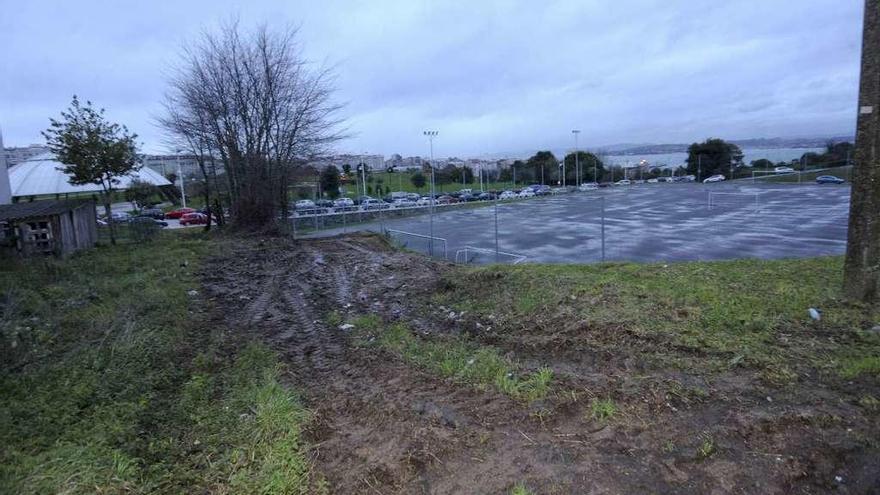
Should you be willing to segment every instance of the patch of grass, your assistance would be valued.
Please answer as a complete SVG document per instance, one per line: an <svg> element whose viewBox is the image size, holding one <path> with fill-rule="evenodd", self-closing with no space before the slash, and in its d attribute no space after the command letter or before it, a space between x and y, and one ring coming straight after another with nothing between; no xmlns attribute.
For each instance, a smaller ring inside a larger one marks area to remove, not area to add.
<svg viewBox="0 0 880 495"><path fill-rule="evenodd" d="M854 378L861 375L871 375L880 376L880 355L846 359L840 364L840 373L845 378Z"/></svg>
<svg viewBox="0 0 880 495"><path fill-rule="evenodd" d="M519 373L515 364L499 354L497 350L491 347L477 345L463 338L425 339L418 337L404 324L396 323L386 327L377 315L365 315L354 320L355 331L361 342L373 342L414 364L460 382L483 386L491 386L505 394L524 401L539 400L547 395L553 376L552 370L544 368L525 374Z"/></svg>
<svg viewBox="0 0 880 495"><path fill-rule="evenodd" d="M707 459L712 456L717 452L717 446L713 438L709 434L703 433L705 434L701 435L702 440L698 448L698 454L699 458L703 459Z"/></svg>
<svg viewBox="0 0 880 495"><path fill-rule="evenodd" d="M591 416L595 421L605 422L611 420L617 413L618 409L615 403L610 399L594 399L591 404Z"/></svg>
<svg viewBox="0 0 880 495"><path fill-rule="evenodd" d="M849 303L842 296L842 258L834 257L791 260L747 260L661 264L614 263L594 265L521 264L459 269L446 277L443 291L435 295L432 302L493 321L493 330L515 345L519 333L562 332L575 345L584 345L599 352L619 353L630 349L654 365L721 372L738 367L766 369L762 377L769 384L780 386L796 381L807 366L827 372L853 358L865 358L850 371L870 375L875 366L872 357L880 356L880 339L859 332L880 318L880 308ZM823 309L822 321L811 321L807 309L812 307Z"/></svg>
<svg viewBox="0 0 880 495"><path fill-rule="evenodd" d="M865 395L859 399L859 405L867 410L872 412L876 412L880 411L880 400L875 397L871 395Z"/></svg>
<svg viewBox="0 0 880 495"><path fill-rule="evenodd" d="M334 310L335 311L331 311L326 315L325 320L328 326L335 328L343 323L343 317L339 312Z"/></svg>
<svg viewBox="0 0 880 495"><path fill-rule="evenodd" d="M307 415L295 397L280 386L277 360L262 346L240 347L220 327L204 325L205 303L197 297L199 260L219 249L215 241L199 233L163 234L149 244L97 248L65 259L4 260L0 265L0 421L0 493L181 493L188 492L305 493L320 489L303 454L299 431Z"/></svg>
<svg viewBox="0 0 880 495"><path fill-rule="evenodd" d="M525 484L521 483L517 483L510 491L510 495L532 495L534 494Z"/></svg>

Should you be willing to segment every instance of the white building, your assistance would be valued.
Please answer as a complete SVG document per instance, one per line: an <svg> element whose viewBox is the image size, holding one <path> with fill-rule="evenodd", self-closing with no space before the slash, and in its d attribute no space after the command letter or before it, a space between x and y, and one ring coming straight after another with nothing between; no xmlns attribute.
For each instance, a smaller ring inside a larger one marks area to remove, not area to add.
<svg viewBox="0 0 880 495"><path fill-rule="evenodd" d="M17 147L3 148L1 143L0 145L0 150L4 151L5 158L7 167L11 167L17 164L30 159L34 157L48 152L49 150L47 146L38 144L34 144L24 147Z"/></svg>
<svg viewBox="0 0 880 495"><path fill-rule="evenodd" d="M72 185L69 181L70 177L61 170L63 166L50 152L33 158L8 168L8 179L12 197L23 198L38 196L77 194L102 192L102 187L96 184ZM140 180L158 186L166 186L171 184L167 179L149 168L144 167L139 170L121 178L119 183L114 186L119 190L125 190L133 180Z"/></svg>
<svg viewBox="0 0 880 495"><path fill-rule="evenodd" d="M201 171L195 156L189 155L144 155L141 157L143 165L160 174L165 178L170 174L177 176L181 174L186 178L201 176ZM178 170L178 160L179 158L180 172Z"/></svg>
<svg viewBox="0 0 880 495"><path fill-rule="evenodd" d="M11 203L11 190L9 177L7 169L6 153L0 153L0 205ZM4 150L2 136L2 132L0 132L0 150Z"/></svg>

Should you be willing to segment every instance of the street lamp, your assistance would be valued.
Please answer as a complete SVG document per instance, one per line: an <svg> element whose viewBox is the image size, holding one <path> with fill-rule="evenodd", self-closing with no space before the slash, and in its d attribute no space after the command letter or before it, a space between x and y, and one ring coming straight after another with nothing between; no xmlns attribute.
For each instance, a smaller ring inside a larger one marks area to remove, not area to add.
<svg viewBox="0 0 880 495"><path fill-rule="evenodd" d="M186 209L185 183L180 160L180 154L185 150L178 148L175 151L175 156L179 179L180 181L180 186L182 203L182 207Z"/></svg>
<svg viewBox="0 0 880 495"><path fill-rule="evenodd" d="M429 139L430 153L430 158L429 165L431 169L431 195L429 215L429 255L433 256L433 217L436 198L435 193L435 181L433 147L433 140L439 132L435 130L427 130L422 133Z"/></svg>
<svg viewBox="0 0 880 495"><path fill-rule="evenodd" d="M575 148L576 170L576 185L580 187L580 174L579 161L578 138L580 130L571 130L572 134L574 134L575 142Z"/></svg>

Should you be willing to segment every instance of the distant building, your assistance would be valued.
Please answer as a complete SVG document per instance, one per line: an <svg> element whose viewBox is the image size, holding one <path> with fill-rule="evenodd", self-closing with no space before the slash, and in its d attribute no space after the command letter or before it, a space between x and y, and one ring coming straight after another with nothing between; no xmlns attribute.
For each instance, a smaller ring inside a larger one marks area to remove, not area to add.
<svg viewBox="0 0 880 495"><path fill-rule="evenodd" d="M3 153L0 153L0 205L6 204L10 204L12 199L10 183L6 162L6 155L4 151ZM0 132L0 150L4 150L2 138L2 132Z"/></svg>
<svg viewBox="0 0 880 495"><path fill-rule="evenodd" d="M186 178L202 175L195 156L191 155L143 155L141 158L143 166L147 167L165 177L172 173L177 177L181 173ZM178 159L179 157L180 173L178 170Z"/></svg>
<svg viewBox="0 0 880 495"><path fill-rule="evenodd" d="M0 142L0 147L4 152L7 167L11 167L17 164L37 156L48 152L49 150L47 146L38 144L32 144L26 147L17 147L3 148Z"/></svg>

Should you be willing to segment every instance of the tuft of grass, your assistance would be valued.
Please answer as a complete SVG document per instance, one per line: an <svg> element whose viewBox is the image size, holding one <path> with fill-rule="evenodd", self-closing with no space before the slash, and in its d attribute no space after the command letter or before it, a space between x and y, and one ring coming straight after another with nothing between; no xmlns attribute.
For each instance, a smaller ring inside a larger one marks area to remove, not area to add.
<svg viewBox="0 0 880 495"><path fill-rule="evenodd" d="M397 323L384 327L380 318L374 315L366 315L354 320L355 329L363 342L363 332L371 332L378 345L394 353L407 361L456 381L477 385L482 387L491 386L503 393L520 400L532 401L544 398L549 391L554 372L548 368L542 368L530 373L520 373L514 363L501 356L497 350L491 347L477 345L462 338L451 338L439 340L423 339L416 336L405 324Z"/></svg>
<svg viewBox="0 0 880 495"><path fill-rule="evenodd" d="M849 379L857 377L861 375L871 375L880 376L880 355L845 359L840 365L840 373L842 377Z"/></svg>
<svg viewBox="0 0 880 495"><path fill-rule="evenodd" d="M715 442L713 438L707 432L701 435L702 440L698 449L698 456L702 459L707 459L712 456L717 452L717 447Z"/></svg>
<svg viewBox="0 0 880 495"><path fill-rule="evenodd" d="M325 318L327 325L333 328L337 327L343 323L343 317L339 312L334 310L328 313Z"/></svg>
<svg viewBox="0 0 880 495"><path fill-rule="evenodd" d="M591 417L595 420L605 422L613 418L617 414L618 409L615 403L610 399L594 399L591 404Z"/></svg>
<svg viewBox="0 0 880 495"><path fill-rule="evenodd" d="M510 495L532 495L534 494L525 484L521 483L516 483L510 492Z"/></svg>

